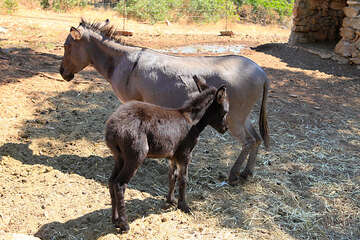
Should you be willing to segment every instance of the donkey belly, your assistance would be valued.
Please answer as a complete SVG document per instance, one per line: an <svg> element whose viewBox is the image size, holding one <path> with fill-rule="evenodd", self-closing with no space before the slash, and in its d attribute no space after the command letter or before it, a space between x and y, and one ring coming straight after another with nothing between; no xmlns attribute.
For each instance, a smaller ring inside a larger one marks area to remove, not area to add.
<svg viewBox="0 0 360 240"><path fill-rule="evenodd" d="M147 157L152 158L171 158L174 154L174 150L173 152L174 146L169 142L165 143L167 142L162 141L162 144L155 143L150 141L150 143L148 140L149 147L149 151Z"/></svg>

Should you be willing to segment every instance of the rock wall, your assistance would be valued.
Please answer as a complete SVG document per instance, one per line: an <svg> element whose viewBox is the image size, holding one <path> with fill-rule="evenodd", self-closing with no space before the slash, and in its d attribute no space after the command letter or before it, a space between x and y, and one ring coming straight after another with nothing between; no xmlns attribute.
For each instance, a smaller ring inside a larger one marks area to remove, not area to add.
<svg viewBox="0 0 360 240"><path fill-rule="evenodd" d="M327 41L329 42L341 40L340 31L344 17L344 7L346 7L346 0L296 0L294 6L292 32L290 36L289 43L292 44L314 42L322 42Z"/></svg>
<svg viewBox="0 0 360 240"><path fill-rule="evenodd" d="M293 22L292 31L289 39L289 43L294 45L303 43L316 42L330 42L337 43L334 50L335 59L342 63L360 64L360 0L295 0L293 15Z"/></svg>
<svg viewBox="0 0 360 240"><path fill-rule="evenodd" d="M342 26L340 30L340 34L342 38L338 43L335 48L335 53L349 59L351 63L360 64L360 0L355 1L351 1L347 1L348 6L344 8L345 18L344 18Z"/></svg>

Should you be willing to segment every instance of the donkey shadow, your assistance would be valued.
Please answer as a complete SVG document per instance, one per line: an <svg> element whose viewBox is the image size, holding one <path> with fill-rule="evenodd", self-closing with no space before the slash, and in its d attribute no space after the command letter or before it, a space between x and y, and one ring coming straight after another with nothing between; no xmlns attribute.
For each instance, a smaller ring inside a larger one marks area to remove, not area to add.
<svg viewBox="0 0 360 240"><path fill-rule="evenodd" d="M106 235L119 233L117 229L112 226L111 219L111 208L106 208L91 212L77 218L69 220L63 223L56 221L45 224L35 233L35 236L44 239L71 239L81 239L94 240ZM163 201L150 197L143 200L133 199L126 201L129 224L140 218L146 217L153 214L160 214L169 210L164 209L163 205Z"/></svg>
<svg viewBox="0 0 360 240"><path fill-rule="evenodd" d="M31 143L6 143L0 147L0 160L2 156L9 156L25 164L32 165L38 164L47 166L66 174L76 174L85 177L85 178L94 180L104 185L108 185L108 179L112 170L114 161L111 156L104 158L98 156L92 155L85 157L69 154L65 154L53 157L51 156L34 154L33 150L29 147ZM134 177L131 182L130 187L139 191L146 192L154 196L165 196L163 192L159 192L159 190L154 187L154 181L160 182L162 186L166 187L167 179L167 172L168 170L167 163L168 162L150 159L146 159L142 167Z"/></svg>

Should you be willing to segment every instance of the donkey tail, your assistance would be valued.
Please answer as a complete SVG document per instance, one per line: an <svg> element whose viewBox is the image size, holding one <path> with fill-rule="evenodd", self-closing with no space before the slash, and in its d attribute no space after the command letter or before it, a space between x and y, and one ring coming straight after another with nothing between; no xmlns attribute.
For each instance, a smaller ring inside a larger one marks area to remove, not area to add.
<svg viewBox="0 0 360 240"><path fill-rule="evenodd" d="M263 96L261 106L261 108L259 120L259 128L266 150L270 149L269 148L269 143L270 139L269 134L269 130L267 122L266 105L267 97L268 93L269 83L267 80L264 84L263 89Z"/></svg>

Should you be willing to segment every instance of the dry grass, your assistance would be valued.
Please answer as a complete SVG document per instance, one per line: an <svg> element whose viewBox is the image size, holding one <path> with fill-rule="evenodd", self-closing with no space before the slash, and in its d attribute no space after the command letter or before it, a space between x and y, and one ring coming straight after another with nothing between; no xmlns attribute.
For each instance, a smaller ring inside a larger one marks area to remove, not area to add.
<svg viewBox="0 0 360 240"><path fill-rule="evenodd" d="M1 16L0 25L10 29L6 36L1 35L0 48L10 49L11 55L1 59L0 112L0 231L23 233L39 236L43 239L291 239L360 239L360 179L359 158L360 140L358 72L349 66L339 66L332 62L327 62L317 57L276 44L266 52L247 50L243 53L260 64L268 74L273 83L268 106L272 145L270 153L260 149L256 175L245 185L231 187L224 182L231 166L240 152L239 144L229 134L219 135L209 128L203 133L194 153L189 174L188 200L193 213L186 214L164 204L167 190L167 164L165 160L147 160L132 180L126 193L126 202L131 230L125 235L118 234L110 222L110 199L107 188L107 180L113 165L110 153L103 141L104 121L119 103L113 94L110 86L91 68L87 68L70 83L53 80L19 70L19 68L43 72L56 78L62 52L61 47L69 28L83 12L74 12L73 19L61 14L32 12L21 10L17 13L29 17ZM245 41L251 45L260 42L286 41L285 34L253 25L253 29L240 25L236 29L247 31L230 39L213 36L217 29L206 26L169 27L162 25L149 26L131 23L136 36L125 40L135 44L159 48L201 42L218 42L229 44ZM95 18L117 18L110 12L92 12L88 10ZM154 31L161 32L159 36L153 36ZM256 122L258 114L251 116Z"/></svg>

